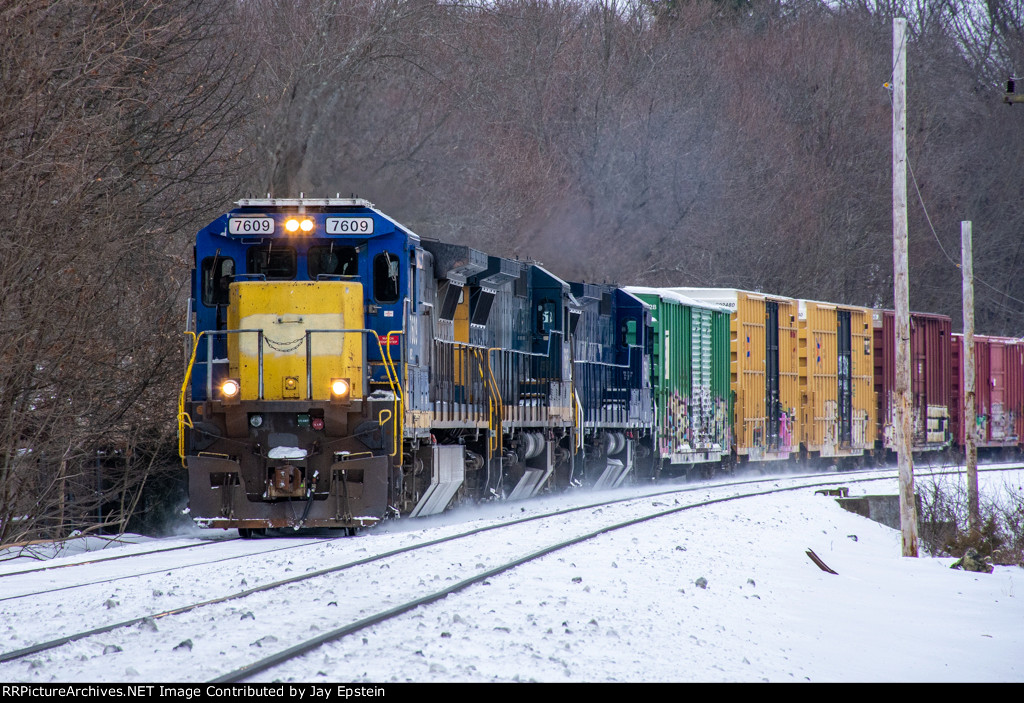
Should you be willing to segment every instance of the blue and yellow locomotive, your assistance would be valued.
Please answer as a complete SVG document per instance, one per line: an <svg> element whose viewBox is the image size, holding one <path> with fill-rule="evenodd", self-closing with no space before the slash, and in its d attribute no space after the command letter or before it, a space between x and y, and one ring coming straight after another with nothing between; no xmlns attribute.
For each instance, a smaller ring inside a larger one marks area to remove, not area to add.
<svg viewBox="0 0 1024 703"><path fill-rule="evenodd" d="M421 238L362 199L265 199L243 200L197 234L188 332L193 344L179 403L180 451L188 471L191 516L200 526L238 528L243 537L271 527L337 527L354 531L389 516L434 514L461 500L529 497L554 485L617 485L632 471L651 473L653 422L649 364L651 319L648 305L617 287L565 282L535 263L490 256L474 249Z"/></svg>

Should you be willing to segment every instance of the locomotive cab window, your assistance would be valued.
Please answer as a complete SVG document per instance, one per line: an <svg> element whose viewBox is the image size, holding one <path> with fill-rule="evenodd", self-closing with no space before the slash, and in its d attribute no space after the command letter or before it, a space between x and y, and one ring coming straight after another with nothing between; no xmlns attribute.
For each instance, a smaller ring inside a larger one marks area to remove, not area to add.
<svg viewBox="0 0 1024 703"><path fill-rule="evenodd" d="M291 280L295 278L296 272L296 251L289 247L256 247L249 249L247 255L247 274L261 274L268 280Z"/></svg>
<svg viewBox="0 0 1024 703"><path fill-rule="evenodd" d="M320 275L337 276L354 276L358 274L358 253L355 247L333 245L335 246L319 246L311 247L308 252L308 271L309 279L315 281Z"/></svg>
<svg viewBox="0 0 1024 703"><path fill-rule="evenodd" d="M540 335L548 335L555 326L556 322L556 301L549 299L542 299L537 307L536 322L536 332Z"/></svg>
<svg viewBox="0 0 1024 703"><path fill-rule="evenodd" d="M621 346L635 346L638 344L637 337L637 320L633 318L626 318L623 322L621 328Z"/></svg>
<svg viewBox="0 0 1024 703"><path fill-rule="evenodd" d="M374 257L373 270L373 287L375 300L381 303L393 303L399 300L399 257L386 251Z"/></svg>
<svg viewBox="0 0 1024 703"><path fill-rule="evenodd" d="M204 305L211 307L218 305L225 305L229 303L229 284L234 280L235 268L235 263L233 259L228 257L206 257L202 263L202 301Z"/></svg>

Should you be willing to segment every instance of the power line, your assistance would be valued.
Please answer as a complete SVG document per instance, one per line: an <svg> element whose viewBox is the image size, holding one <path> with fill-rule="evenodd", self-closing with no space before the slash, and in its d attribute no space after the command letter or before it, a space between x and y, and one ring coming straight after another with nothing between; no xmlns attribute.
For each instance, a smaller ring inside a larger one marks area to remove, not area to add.
<svg viewBox="0 0 1024 703"><path fill-rule="evenodd" d="M914 172L911 160L908 153L906 160L919 202L932 235L945 258L957 269L961 269L961 264L950 256L943 246L934 226ZM995 287L975 275L974 280L978 283L994 292L1003 296L1007 299L1024 306L1024 300L1019 299L1000 289ZM889 83L884 84L889 90L889 97L892 104L891 83L891 78ZM996 303L1000 306L1015 312L1022 312L1008 307L1002 303ZM905 44L905 39L900 49L901 53Z"/></svg>

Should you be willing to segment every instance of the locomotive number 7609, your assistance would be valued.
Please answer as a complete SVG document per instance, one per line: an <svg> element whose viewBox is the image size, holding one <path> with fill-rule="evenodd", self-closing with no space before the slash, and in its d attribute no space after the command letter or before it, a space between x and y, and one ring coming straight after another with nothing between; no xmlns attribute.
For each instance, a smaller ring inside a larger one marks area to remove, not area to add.
<svg viewBox="0 0 1024 703"><path fill-rule="evenodd" d="M238 217L229 219L229 234L272 234L275 229L275 222L272 218L266 217Z"/></svg>
<svg viewBox="0 0 1024 703"><path fill-rule="evenodd" d="M374 230L374 222L373 218L367 217L349 217L347 218L326 218L326 230L328 234L372 234Z"/></svg>

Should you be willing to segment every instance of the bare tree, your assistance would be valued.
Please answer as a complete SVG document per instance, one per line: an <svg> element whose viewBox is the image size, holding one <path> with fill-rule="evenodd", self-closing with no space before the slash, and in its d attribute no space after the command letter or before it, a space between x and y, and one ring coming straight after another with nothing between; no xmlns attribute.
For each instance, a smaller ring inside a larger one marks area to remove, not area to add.
<svg viewBox="0 0 1024 703"><path fill-rule="evenodd" d="M5 291L0 321L0 543L66 535L70 530L124 524L156 458L167 453L173 431L172 398L177 381L187 234L235 182L242 162L230 128L240 115L244 74L229 46L214 39L231 31L231 3L178 0L53 1L42 3L5 3L0 10L0 192L5 203L0 240L0 290Z"/></svg>

